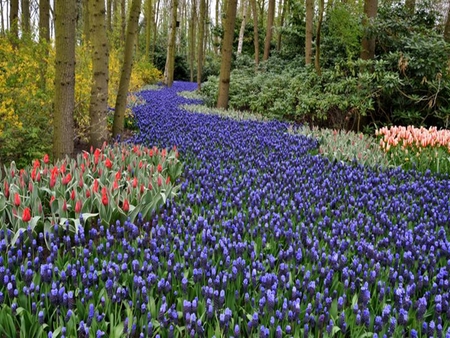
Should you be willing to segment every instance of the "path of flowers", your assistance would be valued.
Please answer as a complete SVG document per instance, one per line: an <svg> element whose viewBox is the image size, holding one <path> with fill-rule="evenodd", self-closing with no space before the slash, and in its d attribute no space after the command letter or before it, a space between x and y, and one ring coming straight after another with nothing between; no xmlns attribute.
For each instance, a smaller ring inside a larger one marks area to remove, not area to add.
<svg viewBox="0 0 450 338"><path fill-rule="evenodd" d="M276 336L283 336L296 330L316 332L346 330L354 336L363 332L375 332L393 336L440 335L448 329L450 321L449 291L450 247L449 239L450 207L450 182L399 170L378 173L359 166L350 166L332 163L321 157L308 155L308 150L316 146L315 141L289 135L282 123L239 122L216 116L189 113L178 109L179 105L191 101L177 96L176 91L196 89L194 84L176 83L172 89L146 92L142 95L148 104L136 110L141 131L136 140L145 144L166 146L177 145L186 163L185 177L180 198L172 205L155 231L160 263L169 266L175 279L182 278L182 273L175 273L189 268L188 291L182 291L182 298L204 304L207 317L200 311L189 307L184 310L205 321L218 317L222 328L239 323L241 332L260 332L261 336L276 332ZM173 287L161 291L175 303Z"/></svg>

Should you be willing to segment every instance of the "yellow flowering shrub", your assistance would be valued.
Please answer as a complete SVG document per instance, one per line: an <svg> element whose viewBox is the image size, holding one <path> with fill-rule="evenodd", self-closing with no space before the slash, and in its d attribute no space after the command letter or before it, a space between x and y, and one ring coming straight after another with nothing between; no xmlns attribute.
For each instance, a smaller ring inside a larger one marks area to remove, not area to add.
<svg viewBox="0 0 450 338"><path fill-rule="evenodd" d="M14 159L19 167L28 164L31 159L40 157L51 148L51 133L52 117L51 113L53 94L53 66L45 67L46 64L52 64L53 55L46 44L39 44L30 40L19 40L17 48L13 48L8 37L1 36L0 42L0 164L4 164Z"/></svg>
<svg viewBox="0 0 450 338"><path fill-rule="evenodd" d="M13 48L8 37L0 37L0 166L14 160L19 168L29 164L32 159L39 158L51 151L52 141L52 110L54 91L54 50L45 43L38 43L30 39L19 40L17 48ZM92 73L92 64L89 46L77 46L76 51L75 90L75 103L74 118L76 137L87 142L89 126L89 110ZM153 65L144 60L140 60L134 65L130 83L130 91L136 91L146 84L155 83L161 79L162 75ZM115 104L121 69L121 53L112 49L110 56L109 106L113 108Z"/></svg>

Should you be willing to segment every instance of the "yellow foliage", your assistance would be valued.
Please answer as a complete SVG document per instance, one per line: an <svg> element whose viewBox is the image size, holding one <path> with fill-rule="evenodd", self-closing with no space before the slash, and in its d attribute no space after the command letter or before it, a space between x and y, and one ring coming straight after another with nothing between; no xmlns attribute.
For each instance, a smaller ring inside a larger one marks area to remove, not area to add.
<svg viewBox="0 0 450 338"><path fill-rule="evenodd" d="M19 40L17 48L13 48L10 41L7 37L0 37L0 145L0 165L14 159L19 167L28 164L31 159L40 157L51 149L52 135L52 108L54 92L54 49L49 47L47 43L39 43L30 39ZM92 78L92 66L91 53L88 46L76 46L75 105L74 118L76 134L80 139L87 140L89 125L89 109ZM155 83L161 79L162 75L153 65L143 60L139 60L134 66L130 81L130 91L135 91L147 84ZM116 50L110 51L109 76L109 106L113 108L115 104L121 69L121 53Z"/></svg>

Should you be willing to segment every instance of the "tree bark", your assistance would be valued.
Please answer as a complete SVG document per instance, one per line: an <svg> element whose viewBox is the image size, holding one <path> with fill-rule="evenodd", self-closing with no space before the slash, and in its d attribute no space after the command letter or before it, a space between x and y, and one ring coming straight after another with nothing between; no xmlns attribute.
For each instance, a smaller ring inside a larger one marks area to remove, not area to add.
<svg viewBox="0 0 450 338"><path fill-rule="evenodd" d="M245 31L248 8L247 0L243 0L242 16L242 20L239 33L238 46L237 51L237 55L239 55L242 53L243 43Z"/></svg>
<svg viewBox="0 0 450 338"><path fill-rule="evenodd" d="M312 49L313 27L314 5L314 0L306 0L306 29L305 34L306 32L305 41L305 64L309 66L312 62Z"/></svg>
<svg viewBox="0 0 450 338"><path fill-rule="evenodd" d="M153 1L151 0L146 0L146 11L145 9L146 17L146 56L147 60L152 60L150 53L151 38L153 22Z"/></svg>
<svg viewBox="0 0 450 338"><path fill-rule="evenodd" d="M237 0L229 0L227 5L226 16L226 20L224 30L224 36L222 46L222 56L220 73L219 80L219 85L217 107L220 108L228 108L229 95L230 77L233 43L235 22L236 18Z"/></svg>
<svg viewBox="0 0 450 338"><path fill-rule="evenodd" d="M4 14L5 16L4 12L3 1L0 1L0 16L1 24L0 28L1 30L0 34L3 36L5 32L5 24L4 19L5 21Z"/></svg>
<svg viewBox="0 0 450 338"><path fill-rule="evenodd" d="M40 41L44 41L44 40L48 42L50 39L50 1L48 0L40 0L39 3L39 37Z"/></svg>
<svg viewBox="0 0 450 338"><path fill-rule="evenodd" d="M93 75L92 80L90 104L89 112L90 118L90 144L95 148L100 148L104 142L108 137L107 123L108 101L109 65L109 52L107 40L105 13L105 4L103 0L89 0L89 8L91 28L92 56L92 71Z"/></svg>
<svg viewBox="0 0 450 338"><path fill-rule="evenodd" d="M22 33L29 34L31 33L30 18L30 0L23 0L21 1L22 15Z"/></svg>
<svg viewBox="0 0 450 338"><path fill-rule="evenodd" d="M17 45L17 39L18 41L19 35L18 19L19 5L19 0L10 0L10 11L9 15L10 19L10 31L12 36L16 41L13 41L13 45Z"/></svg>
<svg viewBox="0 0 450 338"><path fill-rule="evenodd" d="M192 82L194 81L195 59L195 46L196 40L195 36L196 36L195 32L196 26L195 27L196 19L196 0L192 0L191 9L191 18L189 24L189 55L190 77L190 81Z"/></svg>
<svg viewBox="0 0 450 338"><path fill-rule="evenodd" d="M106 23L107 31L110 32L112 31L112 10L113 0L107 0L106 5Z"/></svg>
<svg viewBox="0 0 450 338"><path fill-rule="evenodd" d="M138 23L141 6L141 0L132 0L130 14L127 28L124 53L124 57L116 102L114 115L113 130L113 139L123 132L124 126L127 97L132 68L133 54L134 46L138 28Z"/></svg>
<svg viewBox="0 0 450 338"><path fill-rule="evenodd" d="M448 9L447 18L445 23L444 32L444 40L448 43L450 43L450 5Z"/></svg>
<svg viewBox="0 0 450 338"><path fill-rule="evenodd" d="M121 0L121 12L120 10L121 18L121 37L122 37L121 41L125 41L126 37L126 0Z"/></svg>
<svg viewBox="0 0 450 338"><path fill-rule="evenodd" d="M55 5L55 69L54 116L53 155L55 159L61 159L68 155L73 155L74 146L73 141L74 137L73 124L74 99L75 77L75 38L76 18L77 14L76 7L76 0L58 0Z"/></svg>
<svg viewBox="0 0 450 338"><path fill-rule="evenodd" d="M277 35L277 41L276 50L279 52L281 50L282 34L282 29L284 25L284 20L286 13L286 8L288 5L288 1L286 0L284 1L280 0L279 6L281 7L280 12L281 10L279 26L279 31Z"/></svg>
<svg viewBox="0 0 450 338"><path fill-rule="evenodd" d="M375 37L370 36L366 33L363 37L361 45L362 50L361 51L360 58L364 60L369 60L374 58L375 54ZM374 19L377 14L378 0L364 0L364 8L363 27L367 27L370 21Z"/></svg>
<svg viewBox="0 0 450 338"><path fill-rule="evenodd" d="M258 69L259 63L259 52L260 54L259 47L259 42L258 21L258 13L257 9L256 0L250 0L251 2L252 9L253 15L253 21L254 41L254 50L255 56L254 54L255 61L255 65L256 69Z"/></svg>
<svg viewBox="0 0 450 338"><path fill-rule="evenodd" d="M315 60L315 65L316 71L319 76L321 76L320 56L321 36L321 28L323 20L324 8L324 0L319 0L319 14L317 26L316 31L316 39Z"/></svg>
<svg viewBox="0 0 450 338"><path fill-rule="evenodd" d="M269 0L268 15L266 32L265 43L263 58L263 61L265 61L269 58L272 36L274 20L275 10L275 0Z"/></svg>
<svg viewBox="0 0 450 338"><path fill-rule="evenodd" d="M203 68L203 57L204 49L205 27L205 17L206 7L205 0L200 0L200 15L198 23L198 36L197 67L197 88L200 92L201 88Z"/></svg>
<svg viewBox="0 0 450 338"><path fill-rule="evenodd" d="M177 29L177 20L178 0L172 0L171 9L171 16L169 33L168 40L167 52L165 68L164 77L164 82L168 87L172 86L174 79L175 54L176 31Z"/></svg>
<svg viewBox="0 0 450 338"><path fill-rule="evenodd" d="M91 0L82 0L83 2L82 12L83 24L83 35L84 37L83 44L87 44L90 40L90 25L89 18L90 20L89 9L89 1Z"/></svg>

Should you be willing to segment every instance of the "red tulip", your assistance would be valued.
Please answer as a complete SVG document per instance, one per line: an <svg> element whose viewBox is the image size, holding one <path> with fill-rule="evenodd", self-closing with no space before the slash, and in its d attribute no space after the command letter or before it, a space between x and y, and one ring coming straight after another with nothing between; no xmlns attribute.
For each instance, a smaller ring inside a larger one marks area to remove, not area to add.
<svg viewBox="0 0 450 338"><path fill-rule="evenodd" d="M29 208L27 207L23 210L22 219L25 222L29 222L31 219L31 212Z"/></svg>
<svg viewBox="0 0 450 338"><path fill-rule="evenodd" d="M95 179L94 182L93 186L93 190L94 192L98 192L99 184L97 179Z"/></svg>
<svg viewBox="0 0 450 338"><path fill-rule="evenodd" d="M168 176L166 180L166 184L169 184L170 182L170 176Z"/></svg>
<svg viewBox="0 0 450 338"><path fill-rule="evenodd" d="M158 176L157 183L160 188L162 184L162 177L160 176Z"/></svg>
<svg viewBox="0 0 450 338"><path fill-rule="evenodd" d="M120 180L121 178L121 173L122 172L118 171L115 176L116 180Z"/></svg>
<svg viewBox="0 0 450 338"><path fill-rule="evenodd" d="M152 149L150 149L149 152L149 156L152 157L153 157L154 154Z"/></svg>
<svg viewBox="0 0 450 338"><path fill-rule="evenodd" d="M133 183L132 184L133 188L136 188L138 183L137 179L135 176L133 179Z"/></svg>
<svg viewBox="0 0 450 338"><path fill-rule="evenodd" d="M107 193L107 190L104 186L102 189L102 203L105 207L106 206L109 204Z"/></svg>
<svg viewBox="0 0 450 338"><path fill-rule="evenodd" d="M125 199L123 203L123 208L122 206L123 211L128 212L129 210L129 203L127 199Z"/></svg>
<svg viewBox="0 0 450 338"><path fill-rule="evenodd" d="M162 165L160 164L158 164L157 169L160 174L162 171Z"/></svg>
<svg viewBox="0 0 450 338"><path fill-rule="evenodd" d="M36 177L36 181L39 182L41 181L41 176L40 172L38 172Z"/></svg>
<svg viewBox="0 0 450 338"><path fill-rule="evenodd" d="M108 169L111 169L112 167L112 163L109 158L106 158L105 165Z"/></svg>
<svg viewBox="0 0 450 338"><path fill-rule="evenodd" d="M17 193L15 193L14 198L14 203L16 207L20 206L21 202L20 195Z"/></svg>
<svg viewBox="0 0 450 338"><path fill-rule="evenodd" d="M86 196L86 198L90 198L90 196L91 194L89 189L87 189L85 194Z"/></svg>
<svg viewBox="0 0 450 338"><path fill-rule="evenodd" d="M49 202L50 205L50 207L55 200L55 197L53 196L52 195Z"/></svg>
<svg viewBox="0 0 450 338"><path fill-rule="evenodd" d="M119 188L119 186L117 180L115 180L113 184L113 190L115 190Z"/></svg>
<svg viewBox="0 0 450 338"><path fill-rule="evenodd" d="M5 179L4 184L4 193L6 198L9 198L9 184Z"/></svg>
<svg viewBox="0 0 450 338"><path fill-rule="evenodd" d="M63 185L67 185L72 179L71 174L69 173L63 178L62 183ZM62 173L62 170L61 171Z"/></svg>
<svg viewBox="0 0 450 338"><path fill-rule="evenodd" d="M64 212L67 211L67 204L65 199L63 202L63 207L62 208Z"/></svg>
<svg viewBox="0 0 450 338"><path fill-rule="evenodd" d="M46 164L50 163L49 162L49 155L47 154L45 154L43 158L43 162Z"/></svg>
<svg viewBox="0 0 450 338"><path fill-rule="evenodd" d="M39 160L35 159L33 163L33 168L35 168L35 169L40 167L40 163Z"/></svg>
<svg viewBox="0 0 450 338"><path fill-rule="evenodd" d="M60 172L64 174L66 170L66 166L65 162L63 162L60 168Z"/></svg>
<svg viewBox="0 0 450 338"><path fill-rule="evenodd" d="M72 190L71 193L70 198L71 200L75 200L75 190Z"/></svg>
<svg viewBox="0 0 450 338"><path fill-rule="evenodd" d="M80 213L82 208L82 202L79 200L78 200L75 205L75 211L76 213Z"/></svg>

